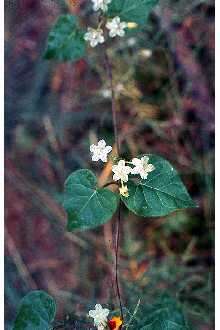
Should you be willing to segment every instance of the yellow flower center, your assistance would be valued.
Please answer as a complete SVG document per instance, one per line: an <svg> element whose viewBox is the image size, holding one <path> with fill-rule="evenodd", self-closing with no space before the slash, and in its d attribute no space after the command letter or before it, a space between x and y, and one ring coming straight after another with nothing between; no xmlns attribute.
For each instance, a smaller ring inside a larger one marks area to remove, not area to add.
<svg viewBox="0 0 220 330"><path fill-rule="evenodd" d="M121 195L127 198L128 196L129 198L129 194L127 185L124 185L123 181L121 181L122 186L119 188L119 191Z"/></svg>

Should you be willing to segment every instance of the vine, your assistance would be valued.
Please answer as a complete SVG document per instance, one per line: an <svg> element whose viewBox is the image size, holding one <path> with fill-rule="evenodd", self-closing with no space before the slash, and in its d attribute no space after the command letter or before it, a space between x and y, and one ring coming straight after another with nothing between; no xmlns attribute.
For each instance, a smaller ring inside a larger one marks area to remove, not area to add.
<svg viewBox="0 0 220 330"><path fill-rule="evenodd" d="M104 49L104 60L111 91L111 106L115 145L115 153L103 138L96 144L90 146L92 161L107 163L110 159L113 163L112 169L113 179L102 187L98 187L96 175L89 169L80 169L70 174L64 185L64 201L63 206L67 215L67 230L71 232L77 230L90 230L106 223L117 212L115 248L115 282L120 311L120 317L116 312L103 307L97 303L93 309L88 312L88 317L93 319L93 324L90 328L117 330L122 329L132 329L138 310L141 305L140 300L129 319L123 313L124 308L120 292L119 277L119 249L122 213L122 202L128 210L141 217L153 217L164 216L176 210L195 206L177 172L169 162L160 156L152 154L137 155L134 159L124 159L120 143L120 132L117 114L117 108L113 78L113 63L109 56L107 44L109 39L125 37L129 27L135 28L136 33L146 23L148 15L157 3L157 0L92 0L92 9L97 15L98 26L94 28L89 26L85 31L80 25L77 17L69 14L61 15L49 33L48 41L44 57L49 60L70 61L77 61L86 56L86 51L89 47ZM56 329L65 327L65 322L55 325L56 305L55 300L43 291L33 291L23 298L14 326L14 330L31 329ZM162 297L160 303L156 302L144 319L144 324L138 325L138 329L146 330L173 329L188 329L188 326L178 306L169 298ZM114 183L118 187L116 192L109 189Z"/></svg>

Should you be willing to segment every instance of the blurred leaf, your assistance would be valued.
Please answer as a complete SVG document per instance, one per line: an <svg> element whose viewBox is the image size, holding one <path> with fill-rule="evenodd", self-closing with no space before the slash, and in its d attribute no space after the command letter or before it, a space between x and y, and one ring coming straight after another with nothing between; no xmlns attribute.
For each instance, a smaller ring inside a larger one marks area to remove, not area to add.
<svg viewBox="0 0 220 330"><path fill-rule="evenodd" d="M46 293L42 291L34 291L29 293L22 299L21 303L15 322L13 330L46 330L51 328L51 324L55 318L56 310L56 305L54 299Z"/></svg>
<svg viewBox="0 0 220 330"><path fill-rule="evenodd" d="M128 183L129 197L121 197L126 206L137 215L147 217L160 216L164 216L176 210L191 207L195 207L195 204L189 195L177 172L167 160L155 155L146 155L150 157L150 162L155 166L155 170L151 172L146 180L142 180L135 184L131 179Z"/></svg>
<svg viewBox="0 0 220 330"><path fill-rule="evenodd" d="M101 188L97 188L97 180L94 174L89 170L77 170L68 177L65 183L64 207L68 215L68 223L67 227L68 231L71 231L79 229L81 230L90 229L98 226L103 224L109 220L113 215L117 208L118 202L118 195L114 193L107 189Z"/></svg>
<svg viewBox="0 0 220 330"><path fill-rule="evenodd" d="M159 301L154 305L146 309L145 311L147 315L143 322L144 322L145 326L140 329L144 330L165 330L163 329L172 330L190 330L186 323L185 319L180 307L178 306L178 302L166 295L159 299Z"/></svg>
<svg viewBox="0 0 220 330"><path fill-rule="evenodd" d="M85 42L83 36L83 31L79 28L77 19L75 16L67 14L68 15L61 15L53 27L49 34L47 46L44 56L45 59L56 59L62 61L76 61L83 57L85 53Z"/></svg>
<svg viewBox="0 0 220 330"><path fill-rule="evenodd" d="M186 232L187 230L187 225L189 222L189 217L187 213L187 210L186 212L182 211L183 212L173 213L175 214L170 214L167 218L168 221L162 225L162 229L165 234L166 235L168 236L175 232L177 233Z"/></svg>
<svg viewBox="0 0 220 330"><path fill-rule="evenodd" d="M134 22L138 24L145 24L148 16L150 12L153 8L158 2L158 0L123 0L125 1L117 0L113 0L109 6L108 13L111 17L118 16L120 16L121 20L129 22Z"/></svg>

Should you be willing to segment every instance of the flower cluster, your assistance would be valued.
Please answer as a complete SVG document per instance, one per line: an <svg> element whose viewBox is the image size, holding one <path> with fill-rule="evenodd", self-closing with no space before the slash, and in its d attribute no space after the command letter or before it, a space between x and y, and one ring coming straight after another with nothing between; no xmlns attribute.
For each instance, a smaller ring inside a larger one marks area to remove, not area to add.
<svg viewBox="0 0 220 330"><path fill-rule="evenodd" d="M108 319L108 316L110 312L110 310L106 308L103 308L100 304L96 304L94 310L90 310L88 316L89 314L89 317L93 318L94 322L94 326L97 327L98 330L103 330L107 329L114 330L119 330L122 324L122 321L120 317L114 317L110 319Z"/></svg>
<svg viewBox="0 0 220 330"><path fill-rule="evenodd" d="M129 197L129 194L127 185L124 185L124 182L128 182L128 175L131 174L136 175L140 175L142 179L147 179L149 173L153 171L156 168L152 165L154 164L149 164L149 157L144 155L141 159L135 158L130 162L127 162L123 160L120 160L117 165L112 166L112 170L115 174L113 176L113 180L116 181L120 180L121 182L121 188L119 188L119 191L121 195L125 197ZM126 163L134 165L134 167L127 166Z"/></svg>
<svg viewBox="0 0 220 330"><path fill-rule="evenodd" d="M123 37L125 34L125 28L127 28L129 24L125 22L121 22L120 18L121 17L117 16L112 19L111 19L106 22L105 26L109 31L109 35L112 39L113 38L117 36ZM101 29L100 25L102 25L102 20L99 26L96 30L95 28L88 27L87 31L84 36L84 40L89 41L91 47L95 47L100 43L104 43L105 39L104 37L104 33L103 29ZM92 0L93 4L93 8L95 12L96 11L100 10L104 12L108 11L108 6L111 2L113 0Z"/></svg>
<svg viewBox="0 0 220 330"><path fill-rule="evenodd" d="M140 158L133 158L132 161L119 160L117 164L112 166L113 176L113 181L121 181L121 186L119 189L120 194L125 197L129 197L128 187L123 183L127 183L129 178L129 174L134 175L140 175L141 179L147 179L149 173L155 170L154 165L149 163L149 156L144 156ZM112 146L107 146L105 140L100 140L97 145L91 145L90 150L92 154L92 161L100 161L107 162L108 155L112 150Z"/></svg>

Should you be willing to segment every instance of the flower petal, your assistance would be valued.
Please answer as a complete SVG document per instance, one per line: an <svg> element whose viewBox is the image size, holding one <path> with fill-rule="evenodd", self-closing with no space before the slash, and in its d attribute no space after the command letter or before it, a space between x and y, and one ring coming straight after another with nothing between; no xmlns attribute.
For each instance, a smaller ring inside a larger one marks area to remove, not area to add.
<svg viewBox="0 0 220 330"><path fill-rule="evenodd" d="M121 160L118 162L118 166L123 167L125 166L125 160Z"/></svg>
<svg viewBox="0 0 220 330"><path fill-rule="evenodd" d="M123 30L122 30L118 32L118 34L121 38L122 37L125 35L125 31Z"/></svg>
<svg viewBox="0 0 220 330"><path fill-rule="evenodd" d="M147 173L143 171L144 172L140 172L140 175L142 179L147 179L148 175L148 173Z"/></svg>
<svg viewBox="0 0 220 330"><path fill-rule="evenodd" d="M155 166L152 164L148 164L147 169L148 172L151 172L155 170Z"/></svg>
<svg viewBox="0 0 220 330"><path fill-rule="evenodd" d="M120 180L120 177L116 174L113 175L113 180L116 181Z"/></svg>
<svg viewBox="0 0 220 330"><path fill-rule="evenodd" d="M110 146L106 146L105 151L106 153L110 153L112 151L112 147Z"/></svg>
<svg viewBox="0 0 220 330"><path fill-rule="evenodd" d="M137 158L133 158L132 160L132 164L136 166L139 166L141 164L141 160Z"/></svg>
<svg viewBox="0 0 220 330"><path fill-rule="evenodd" d="M90 147L90 151L93 152L96 150L96 147L93 143Z"/></svg>
<svg viewBox="0 0 220 330"><path fill-rule="evenodd" d="M99 159L99 155L98 157L95 153L92 157L92 161L98 161Z"/></svg>
<svg viewBox="0 0 220 330"><path fill-rule="evenodd" d="M121 17L117 16L114 18L114 22L119 23L120 23L120 18Z"/></svg>
<svg viewBox="0 0 220 330"><path fill-rule="evenodd" d="M145 156L141 158L141 161L145 163L145 164L148 163L149 159L149 157L147 156Z"/></svg>
<svg viewBox="0 0 220 330"><path fill-rule="evenodd" d="M125 166L125 172L126 174L130 174L132 169L131 167L127 166Z"/></svg>
<svg viewBox="0 0 220 330"><path fill-rule="evenodd" d="M96 304L95 307L95 309L99 311L103 309L102 308L101 304Z"/></svg>
<svg viewBox="0 0 220 330"><path fill-rule="evenodd" d="M136 166L135 169L134 167L131 171L131 175L132 174L134 175L139 174L139 172Z"/></svg>
<svg viewBox="0 0 220 330"><path fill-rule="evenodd" d="M95 314L96 316L96 311L94 310L90 310L88 314L90 317L94 318Z"/></svg>
<svg viewBox="0 0 220 330"><path fill-rule="evenodd" d="M107 155L108 154L104 153L101 155L100 156L101 161L106 162L107 162Z"/></svg>
<svg viewBox="0 0 220 330"><path fill-rule="evenodd" d="M105 140L101 140L98 142L98 146L102 148L103 148L107 145L106 144Z"/></svg>

